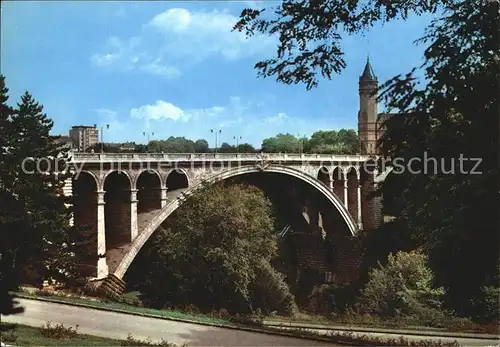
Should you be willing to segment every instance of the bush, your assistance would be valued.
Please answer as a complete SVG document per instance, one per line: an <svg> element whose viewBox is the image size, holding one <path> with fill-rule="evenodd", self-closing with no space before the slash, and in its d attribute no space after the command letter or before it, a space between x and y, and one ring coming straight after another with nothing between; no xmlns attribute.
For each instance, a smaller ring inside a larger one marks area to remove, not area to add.
<svg viewBox="0 0 500 347"><path fill-rule="evenodd" d="M358 293L358 290L355 284L346 284L342 285L336 284L324 284L319 286L315 286L308 298L308 302L307 307L308 311L329 317L333 314L335 315L344 313L349 306L354 303L355 300Z"/></svg>
<svg viewBox="0 0 500 347"><path fill-rule="evenodd" d="M41 335L45 337L55 339L62 340L66 340L73 339L77 334L78 324L74 329L71 327L66 328L62 323L58 324L53 327L49 321L43 326L41 328Z"/></svg>
<svg viewBox="0 0 500 347"><path fill-rule="evenodd" d="M251 286L251 294L252 306L266 315L276 312L282 315L290 315L295 313L297 309L293 295L292 295L283 275L275 269L272 266L267 260L262 260L261 265L257 271L257 276L254 282Z"/></svg>
<svg viewBox="0 0 500 347"><path fill-rule="evenodd" d="M500 287L496 286L497 287L489 286L485 286L481 288L481 292L480 299L478 303L478 310L480 314L477 318L478 321L489 322L499 322L500 310L499 300L500 298Z"/></svg>
<svg viewBox="0 0 500 347"><path fill-rule="evenodd" d="M8 342L12 343L16 342L17 338L16 334L14 329L13 329L6 332L2 332L1 335L1 342Z"/></svg>
<svg viewBox="0 0 500 347"><path fill-rule="evenodd" d="M143 347L147 346L164 347L177 347L177 345L168 342L162 339L160 342L156 343L152 342L151 339L143 340L136 339L130 334L128 334L127 339L128 340L123 341L122 346L132 346ZM184 347L187 345L182 345L182 347Z"/></svg>
<svg viewBox="0 0 500 347"><path fill-rule="evenodd" d="M368 283L362 291L357 306L361 313L375 314L384 317L409 318L424 325L435 326L444 320L445 314L441 310L441 304L444 293L443 289L433 289L431 285L433 281L433 273L427 266L427 257L419 252L398 252L395 257L390 253L387 265L370 271Z"/></svg>

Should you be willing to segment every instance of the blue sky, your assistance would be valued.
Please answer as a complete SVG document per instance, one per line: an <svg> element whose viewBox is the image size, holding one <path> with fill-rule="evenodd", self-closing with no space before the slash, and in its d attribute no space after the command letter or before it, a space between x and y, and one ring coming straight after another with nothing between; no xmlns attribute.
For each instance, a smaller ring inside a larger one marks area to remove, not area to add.
<svg viewBox="0 0 500 347"><path fill-rule="evenodd" d="M244 141L260 147L262 139L280 132L307 135L319 130L357 128L358 94L358 79L368 55L380 82L421 64L424 47L413 44L413 40L421 36L431 17L415 17L405 22L396 22L372 29L366 36L346 37L342 43L348 68L330 81L325 80L314 90L307 92L304 85L285 86L269 79L258 78L253 66L258 61L275 55L276 44L271 37L256 37L246 40L243 35L230 30L242 9L249 6L273 6L273 1L224 2L220 1L149 2L59 1L52 2L8 1L2 3L1 73L6 77L12 103L27 89L45 107L45 111L55 122L54 133L66 134L72 125L111 124L104 134L104 142L146 141L143 131L155 133L152 140L181 135L192 139L205 138L213 145L213 136L209 132L211 128L223 130L221 141L234 142L233 136L241 136Z"/></svg>

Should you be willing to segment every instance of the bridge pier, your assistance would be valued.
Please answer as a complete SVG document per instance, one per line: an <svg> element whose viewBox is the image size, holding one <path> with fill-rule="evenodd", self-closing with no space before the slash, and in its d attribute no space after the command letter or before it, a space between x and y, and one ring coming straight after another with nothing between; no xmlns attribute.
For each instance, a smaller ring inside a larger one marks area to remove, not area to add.
<svg viewBox="0 0 500 347"><path fill-rule="evenodd" d="M130 241L132 242L137 237L138 233L137 211L137 202L138 204L137 195L137 189L131 189L130 194L130 224L131 222L130 229Z"/></svg>
<svg viewBox="0 0 500 347"><path fill-rule="evenodd" d="M167 187L163 187L162 185L161 190L161 208L164 208L166 206L167 202Z"/></svg>
<svg viewBox="0 0 500 347"><path fill-rule="evenodd" d="M361 192L362 184L360 179L358 176L357 185L357 219L359 230L363 230L362 215L362 205Z"/></svg>
<svg viewBox="0 0 500 347"><path fill-rule="evenodd" d="M104 191L98 191L97 194L97 254L98 258L97 263L97 279L102 279L108 276L108 269L106 257L106 246L105 223L105 210Z"/></svg>

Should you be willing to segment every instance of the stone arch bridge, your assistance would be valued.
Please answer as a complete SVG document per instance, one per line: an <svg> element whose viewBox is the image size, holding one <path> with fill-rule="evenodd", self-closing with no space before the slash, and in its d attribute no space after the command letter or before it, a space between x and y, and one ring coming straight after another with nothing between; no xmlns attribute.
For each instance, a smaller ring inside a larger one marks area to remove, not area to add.
<svg viewBox="0 0 500 347"><path fill-rule="evenodd" d="M361 230L376 228L380 222L381 209L379 199L371 196L377 184L384 177L377 170L374 156L354 155L278 154L230 154L167 154L147 153L143 154L83 153L72 153L69 163L74 176L66 182L65 194L73 196L73 224L84 225L97 235L94 247L98 260L82 265L85 274L96 280L108 279L103 283L109 282L115 293L124 289L123 276L141 248L162 222L182 204L186 197L204 183L208 183L244 175L266 173L285 175L306 183L326 198L331 207L331 211L338 213L345 232L352 237ZM313 220L319 213L308 207L307 220ZM311 204L305 200L306 207Z"/></svg>

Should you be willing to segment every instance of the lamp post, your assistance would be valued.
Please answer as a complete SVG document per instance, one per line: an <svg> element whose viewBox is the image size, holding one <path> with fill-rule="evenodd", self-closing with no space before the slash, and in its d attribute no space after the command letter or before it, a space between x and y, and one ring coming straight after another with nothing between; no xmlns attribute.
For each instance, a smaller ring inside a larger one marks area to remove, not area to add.
<svg viewBox="0 0 500 347"><path fill-rule="evenodd" d="M109 129L110 125L109 124L105 124L100 127L101 133L101 153L103 153L103 138L104 128Z"/></svg>
<svg viewBox="0 0 500 347"><path fill-rule="evenodd" d="M303 137L299 134L298 133L299 147L299 154L303 155L302 154L303 150Z"/></svg>
<svg viewBox="0 0 500 347"><path fill-rule="evenodd" d="M211 129L210 132L214 134L215 134L215 153L217 153L218 145L218 137L222 132L222 130L221 129L217 130Z"/></svg>
<svg viewBox="0 0 500 347"><path fill-rule="evenodd" d="M147 135L147 144L146 151L149 152L149 148L150 136L154 136L154 132L143 132L144 137L145 136Z"/></svg>
<svg viewBox="0 0 500 347"><path fill-rule="evenodd" d="M239 152L239 140L243 139L242 138L242 136L233 136L233 139L237 140L236 141L236 148L238 154Z"/></svg>

